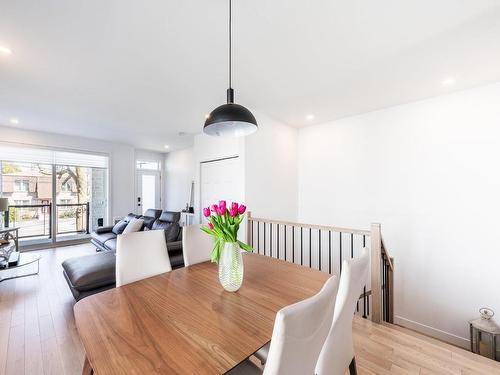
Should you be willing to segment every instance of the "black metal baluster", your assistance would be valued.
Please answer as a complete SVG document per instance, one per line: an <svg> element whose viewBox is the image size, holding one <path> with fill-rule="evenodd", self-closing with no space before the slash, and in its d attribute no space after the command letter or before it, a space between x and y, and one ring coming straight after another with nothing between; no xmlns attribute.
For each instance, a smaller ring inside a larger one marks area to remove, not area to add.
<svg viewBox="0 0 500 375"><path fill-rule="evenodd" d="M328 256L329 262L329 274L333 273L332 272L331 267L331 231L329 231L329 258Z"/></svg>
<svg viewBox="0 0 500 375"><path fill-rule="evenodd" d="M288 226L284 225L284 247L285 261L287 261L287 227Z"/></svg>
<svg viewBox="0 0 500 375"><path fill-rule="evenodd" d="M310 228L309 231L309 266L311 269L312 265L312 228Z"/></svg>
<svg viewBox="0 0 500 375"><path fill-rule="evenodd" d="M319 269L321 272L321 230L320 228L318 233L319 237L319 255L318 259Z"/></svg>
<svg viewBox="0 0 500 375"><path fill-rule="evenodd" d="M353 233L351 233L350 238L351 236L350 240L351 252L351 260L353 257Z"/></svg>
<svg viewBox="0 0 500 375"><path fill-rule="evenodd" d="M350 239L351 259L353 258L353 233L350 234ZM359 298L356 303L356 311L360 312L359 311Z"/></svg>
<svg viewBox="0 0 500 375"><path fill-rule="evenodd" d="M260 222L257 222L257 251L259 255L260 253Z"/></svg>
<svg viewBox="0 0 500 375"><path fill-rule="evenodd" d="M253 249L253 243L254 243L252 234L253 230L253 224L254 226L253 220L250 225L250 226L252 229L250 231L250 240L249 247L250 245Z"/></svg>
<svg viewBox="0 0 500 375"><path fill-rule="evenodd" d="M389 322L390 318L390 298L389 273L390 271L389 264L390 263L386 262L386 305L387 303L386 310L386 321Z"/></svg>
<svg viewBox="0 0 500 375"><path fill-rule="evenodd" d="M382 298L382 320L385 321L385 313L386 315L385 306L385 286L384 288L385 280L385 269L384 258L382 254L381 264L382 274L382 287L381 285L382 291L381 290Z"/></svg>
<svg viewBox="0 0 500 375"><path fill-rule="evenodd" d="M301 265L303 265L303 227L299 228L301 229L301 259L300 257L301 261Z"/></svg>
<svg viewBox="0 0 500 375"><path fill-rule="evenodd" d="M280 259L280 249L279 245L280 235L280 227L278 223L277 225L277 259Z"/></svg>
<svg viewBox="0 0 500 375"><path fill-rule="evenodd" d="M343 259L342 252L342 232L339 232L339 248L340 264L340 275L342 272L342 263Z"/></svg>
<svg viewBox="0 0 500 375"><path fill-rule="evenodd" d="M273 241L272 231L273 227L272 222L270 222L270 257L272 257L272 253Z"/></svg>
<svg viewBox="0 0 500 375"><path fill-rule="evenodd" d="M366 284L363 289L363 318L367 319L367 303L366 288ZM363 248L365 247L366 243L366 237L367 236L363 235Z"/></svg>
<svg viewBox="0 0 500 375"><path fill-rule="evenodd" d="M292 263L295 263L295 237L294 232L295 226L292 226Z"/></svg>
<svg viewBox="0 0 500 375"><path fill-rule="evenodd" d="M265 221L263 222L264 226L264 257L266 254L266 223Z"/></svg>

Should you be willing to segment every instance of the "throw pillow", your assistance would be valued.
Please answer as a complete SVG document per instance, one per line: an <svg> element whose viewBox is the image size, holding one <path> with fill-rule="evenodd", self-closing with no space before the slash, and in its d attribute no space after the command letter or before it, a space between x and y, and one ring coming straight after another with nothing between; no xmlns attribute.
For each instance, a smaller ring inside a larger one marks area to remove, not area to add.
<svg viewBox="0 0 500 375"><path fill-rule="evenodd" d="M173 223L165 229L165 235L167 243L173 242L177 240L179 233L181 229L178 223Z"/></svg>
<svg viewBox="0 0 500 375"><path fill-rule="evenodd" d="M131 233L133 232L137 232L141 230L145 220L141 219L134 218L130 220L123 232L123 234Z"/></svg>
<svg viewBox="0 0 500 375"><path fill-rule="evenodd" d="M124 220L121 220L115 224L112 229L112 232L117 235L122 234L122 233L127 226L128 224L128 222Z"/></svg>
<svg viewBox="0 0 500 375"><path fill-rule="evenodd" d="M155 218L154 217L144 216L141 218L145 221L144 222L145 229L151 229L155 220Z"/></svg>

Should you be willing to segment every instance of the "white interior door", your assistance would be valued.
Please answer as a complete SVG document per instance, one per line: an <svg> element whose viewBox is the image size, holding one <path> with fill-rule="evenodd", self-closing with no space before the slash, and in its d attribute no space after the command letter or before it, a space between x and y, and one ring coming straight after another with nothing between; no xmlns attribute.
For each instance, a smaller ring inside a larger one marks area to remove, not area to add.
<svg viewBox="0 0 500 375"><path fill-rule="evenodd" d="M142 215L146 210L151 208L155 209L160 209L161 202L160 201L160 171L142 170L138 170L137 173L136 188L137 186L137 202L136 213Z"/></svg>
<svg viewBox="0 0 500 375"><path fill-rule="evenodd" d="M203 215L202 208L207 207L222 200L227 200L228 207L234 201L242 203L244 198L244 176L240 157L231 158L201 163L201 178L200 191L201 195L200 200L201 205L200 214L200 222L205 223L208 222Z"/></svg>

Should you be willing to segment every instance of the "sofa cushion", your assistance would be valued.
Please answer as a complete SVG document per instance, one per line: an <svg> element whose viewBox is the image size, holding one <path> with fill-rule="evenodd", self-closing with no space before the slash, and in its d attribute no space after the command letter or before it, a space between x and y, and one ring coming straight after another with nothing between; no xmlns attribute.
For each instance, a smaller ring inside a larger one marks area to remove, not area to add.
<svg viewBox="0 0 500 375"><path fill-rule="evenodd" d="M97 242L103 245L104 245L105 242L111 239L116 238L116 234L115 234L112 232L108 232L102 233L92 232L91 234L91 238Z"/></svg>
<svg viewBox="0 0 500 375"><path fill-rule="evenodd" d="M72 287L79 291L86 291L103 287L107 285L114 284L116 279L115 272L116 257L114 252L103 252L101 253L78 257L67 259L61 264L64 270Z"/></svg>
<svg viewBox="0 0 500 375"><path fill-rule="evenodd" d="M124 220L121 220L113 226L112 231L115 235L119 235L120 234L124 231L128 224L129 223Z"/></svg>
<svg viewBox="0 0 500 375"><path fill-rule="evenodd" d="M168 227L173 224L170 222L159 220L161 219L156 219L153 224L151 229L154 230L164 230L168 228Z"/></svg>
<svg viewBox="0 0 500 375"><path fill-rule="evenodd" d="M172 223L158 219L153 223L152 230L164 230L165 232L165 236L167 243L170 242L176 241L178 237L178 235L181 230L181 229L178 223Z"/></svg>
<svg viewBox="0 0 500 375"><path fill-rule="evenodd" d="M144 214L143 217L151 217L155 219L159 218L162 212L162 210L156 209L147 209Z"/></svg>
<svg viewBox="0 0 500 375"><path fill-rule="evenodd" d="M159 218L159 220L166 222L179 222L180 220L180 212L165 211L164 210Z"/></svg>
<svg viewBox="0 0 500 375"><path fill-rule="evenodd" d="M177 241L178 236L181 231L181 229L179 225L179 223L175 222L176 223L172 223L166 230L165 228L165 234L166 242L168 243L172 242Z"/></svg>
<svg viewBox="0 0 500 375"><path fill-rule="evenodd" d="M144 221L144 230L148 230L151 229L153 224L156 219L155 217L147 216L143 216L142 218Z"/></svg>
<svg viewBox="0 0 500 375"><path fill-rule="evenodd" d="M113 226L101 226L103 227L99 227L95 229L95 232L100 233L102 233L111 232L113 228Z"/></svg>
<svg viewBox="0 0 500 375"><path fill-rule="evenodd" d="M170 254L176 252L182 252L182 241L173 241L175 242L171 242L167 243L167 249L169 253Z"/></svg>

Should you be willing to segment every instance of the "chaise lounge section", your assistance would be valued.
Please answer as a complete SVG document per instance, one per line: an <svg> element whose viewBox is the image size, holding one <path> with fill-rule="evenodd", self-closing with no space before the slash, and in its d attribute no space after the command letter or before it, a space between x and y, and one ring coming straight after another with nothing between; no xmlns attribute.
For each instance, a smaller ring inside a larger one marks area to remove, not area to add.
<svg viewBox="0 0 500 375"><path fill-rule="evenodd" d="M90 255L67 259L62 264L64 276L75 299L79 300L93 294L116 287L116 275L115 271L116 263L116 240L133 218L140 218L145 221L141 230L163 230L165 234L170 261L173 268L178 268L184 265L182 249L182 231L179 225L180 213L150 209L142 216L130 214L114 226L101 227L91 234L91 242L99 253Z"/></svg>

